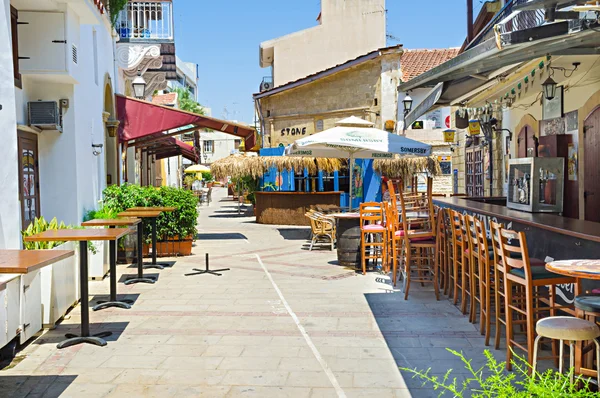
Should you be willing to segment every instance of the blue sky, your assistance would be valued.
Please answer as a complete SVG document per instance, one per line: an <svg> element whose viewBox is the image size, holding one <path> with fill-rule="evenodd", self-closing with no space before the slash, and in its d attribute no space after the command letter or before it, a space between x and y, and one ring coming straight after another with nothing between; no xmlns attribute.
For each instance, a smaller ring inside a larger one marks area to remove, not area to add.
<svg viewBox="0 0 600 398"><path fill-rule="evenodd" d="M188 0L178 0L173 3L176 34L176 52L183 61L199 63L199 103L211 108L213 116L250 123L254 118L252 94L258 91L262 77L269 75L269 70L260 68L258 62L258 50L260 42L274 38L316 25L316 19L320 10L320 0L216 0L210 1ZM388 45L403 44L407 49L456 47L461 45L466 35L466 5L464 0L435 0L431 1L387 0L387 33L401 39L398 41L389 41Z"/></svg>

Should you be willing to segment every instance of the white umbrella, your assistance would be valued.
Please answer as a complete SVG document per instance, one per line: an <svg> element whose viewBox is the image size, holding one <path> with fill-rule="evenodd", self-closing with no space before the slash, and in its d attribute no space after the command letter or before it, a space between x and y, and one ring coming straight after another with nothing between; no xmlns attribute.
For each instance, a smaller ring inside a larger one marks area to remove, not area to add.
<svg viewBox="0 0 600 398"><path fill-rule="evenodd" d="M306 156L317 157L348 158L351 172L353 167L354 159L371 159L392 158L395 153L404 156L429 156L431 152L431 146L421 142L374 128L372 123L356 117L350 117L336 123L336 127L324 131L298 140L293 144L287 147L285 151L285 156ZM352 172L350 173L350 209L352 204Z"/></svg>

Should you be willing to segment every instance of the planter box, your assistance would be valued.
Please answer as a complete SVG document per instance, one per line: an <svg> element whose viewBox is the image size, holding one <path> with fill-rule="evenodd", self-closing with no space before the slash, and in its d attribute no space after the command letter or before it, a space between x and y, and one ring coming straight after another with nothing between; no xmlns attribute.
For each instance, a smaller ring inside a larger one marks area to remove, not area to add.
<svg viewBox="0 0 600 398"><path fill-rule="evenodd" d="M78 302L79 298L79 274L78 269L79 259L78 246L74 256L65 259L48 266L42 268L40 272L41 280L42 324L45 327L54 328L55 324L63 317L70 308ZM71 242L67 242L55 248L55 250L74 250L75 245Z"/></svg>
<svg viewBox="0 0 600 398"><path fill-rule="evenodd" d="M106 241L94 241L93 243L96 248L96 252L95 254L88 250L88 279L93 280L99 279L102 280L107 274L109 270L109 248L110 244Z"/></svg>
<svg viewBox="0 0 600 398"><path fill-rule="evenodd" d="M192 255L192 248L193 240L191 236L186 239L182 240L176 239L164 241L157 241L157 257L165 257L188 256ZM144 243L143 248L143 253L144 257L150 257L150 245Z"/></svg>

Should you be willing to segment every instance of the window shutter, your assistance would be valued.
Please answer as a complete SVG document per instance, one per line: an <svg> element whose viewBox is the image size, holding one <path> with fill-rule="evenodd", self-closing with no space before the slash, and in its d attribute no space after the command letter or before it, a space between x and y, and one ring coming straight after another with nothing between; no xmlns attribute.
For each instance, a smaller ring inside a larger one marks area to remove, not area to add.
<svg viewBox="0 0 600 398"><path fill-rule="evenodd" d="M19 63L18 40L18 13L17 9L12 6L10 7L11 21L12 50L13 57L14 79L15 85L21 89L21 75L19 71Z"/></svg>

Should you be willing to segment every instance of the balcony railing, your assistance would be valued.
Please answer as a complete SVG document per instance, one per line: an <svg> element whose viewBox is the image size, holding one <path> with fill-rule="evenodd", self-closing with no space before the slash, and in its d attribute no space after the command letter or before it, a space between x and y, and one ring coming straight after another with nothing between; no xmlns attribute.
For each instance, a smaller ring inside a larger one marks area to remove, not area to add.
<svg viewBox="0 0 600 398"><path fill-rule="evenodd" d="M172 5L172 1L130 1L125 8L119 14L116 27L122 41L173 41L174 35Z"/></svg>
<svg viewBox="0 0 600 398"><path fill-rule="evenodd" d="M543 9L533 10L513 11L513 6L524 3L530 0L508 0L505 5L486 26L481 32L466 48L470 48L491 38L495 37L494 27L498 25L500 33L508 33L516 31L535 27L543 25L545 21L544 18L545 14Z"/></svg>

